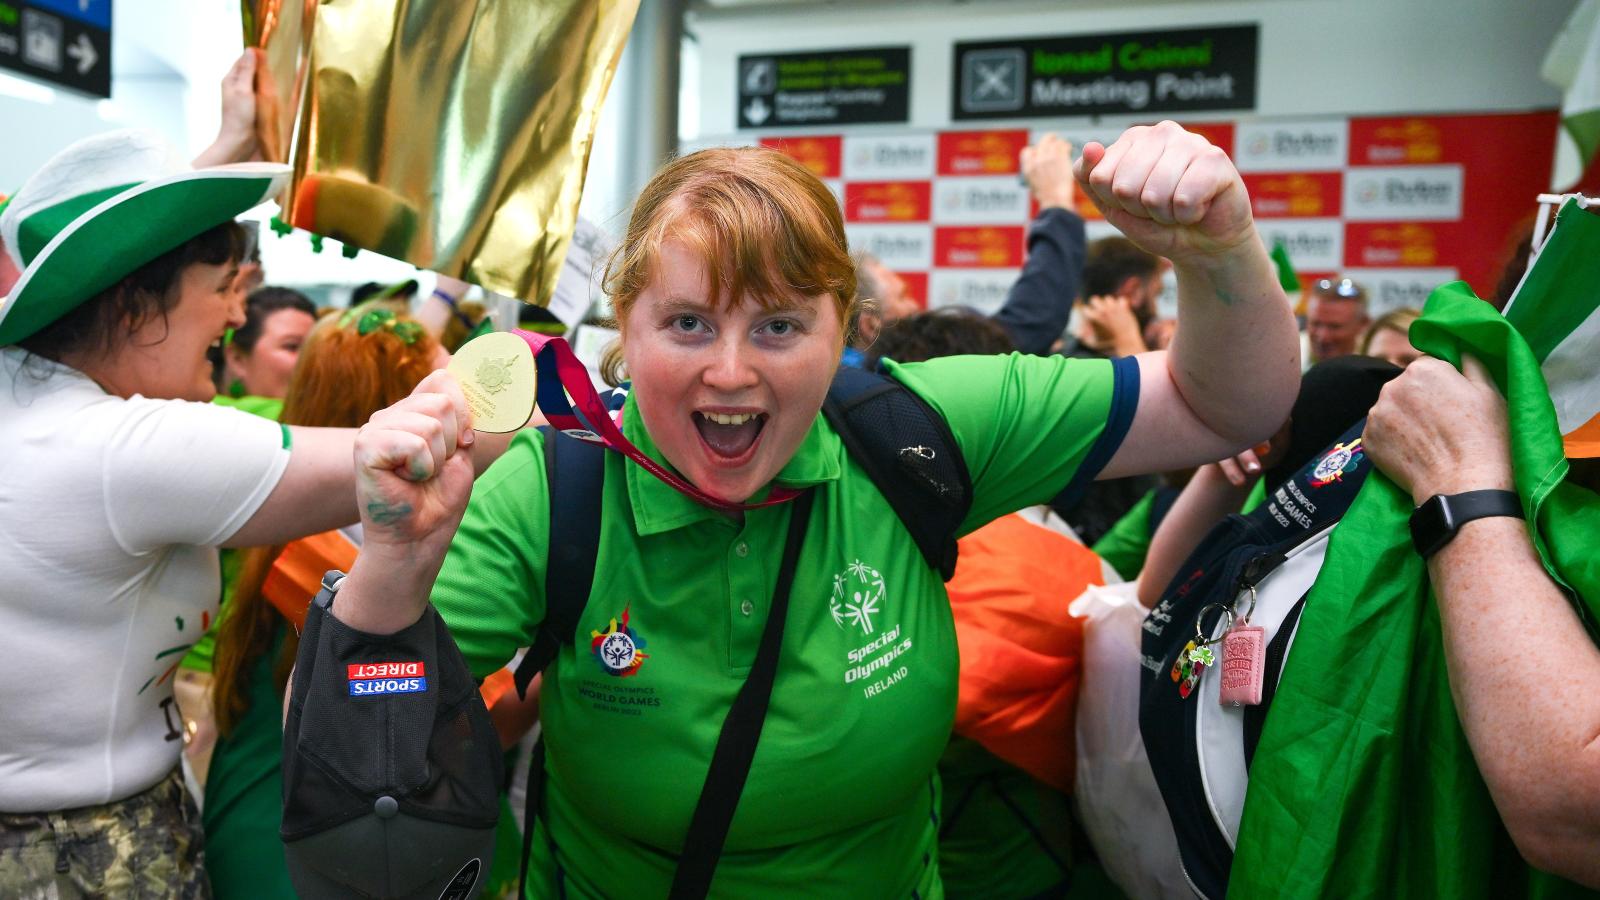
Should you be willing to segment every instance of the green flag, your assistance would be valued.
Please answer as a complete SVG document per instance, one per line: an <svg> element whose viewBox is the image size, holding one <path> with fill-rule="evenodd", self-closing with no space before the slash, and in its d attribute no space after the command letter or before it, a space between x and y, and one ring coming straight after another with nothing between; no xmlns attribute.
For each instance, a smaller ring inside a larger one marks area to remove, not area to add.
<svg viewBox="0 0 1600 900"><path fill-rule="evenodd" d="M1483 898L1596 896L1591 892L1532 869L1517 855L1473 760L1450 693L1437 608L1429 594L1426 565L1412 548L1407 527L1412 497L1375 471L1331 538L1326 561L1307 603L1254 760L1230 882L1230 898L1328 897ZM1600 566L1595 566L1595 535L1600 533L1600 497L1564 480L1568 469L1552 403L1536 356L1511 324L1459 282L1437 288L1410 334L1416 348L1457 365L1468 352L1483 362L1507 399L1514 474L1536 547L1551 576L1571 591L1580 614L1591 627L1600 613Z"/></svg>
<svg viewBox="0 0 1600 900"><path fill-rule="evenodd" d="M1285 292L1293 293L1301 290L1301 283L1288 255L1287 249L1281 241L1275 241L1269 255L1275 264L1280 285Z"/></svg>
<svg viewBox="0 0 1600 900"><path fill-rule="evenodd" d="M1600 457L1600 371L1594 363L1594 349L1600 342L1600 292L1594 285L1600 273L1600 215L1579 209L1575 200L1568 200L1559 211L1554 229L1537 256L1537 261L1505 308L1505 315L1524 337L1539 362L1553 402L1568 458Z"/></svg>

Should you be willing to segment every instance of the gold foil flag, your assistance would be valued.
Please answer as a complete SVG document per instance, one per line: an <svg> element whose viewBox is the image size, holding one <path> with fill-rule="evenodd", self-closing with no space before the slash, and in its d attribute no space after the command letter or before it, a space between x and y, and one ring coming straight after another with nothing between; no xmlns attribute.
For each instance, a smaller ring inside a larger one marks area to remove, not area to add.
<svg viewBox="0 0 1600 900"><path fill-rule="evenodd" d="M284 201L285 219L302 228L543 305L549 303L574 226L598 113L639 5L632 0L245 0L246 39L265 50L271 76L258 82L258 91L275 94L276 111L261 114L264 135L276 142L296 173Z"/></svg>

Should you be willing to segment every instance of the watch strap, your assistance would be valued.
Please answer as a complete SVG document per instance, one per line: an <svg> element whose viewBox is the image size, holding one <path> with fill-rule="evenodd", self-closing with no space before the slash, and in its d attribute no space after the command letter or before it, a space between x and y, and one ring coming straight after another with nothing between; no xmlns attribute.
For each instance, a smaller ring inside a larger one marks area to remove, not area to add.
<svg viewBox="0 0 1600 900"><path fill-rule="evenodd" d="M330 611L336 594L347 574L337 569L330 569L324 574L319 592L313 599L313 603L325 610Z"/></svg>
<svg viewBox="0 0 1600 900"><path fill-rule="evenodd" d="M1521 519L1524 515L1520 496L1514 491L1495 489L1483 489L1448 495L1435 495L1414 511L1409 522L1414 548L1426 560L1450 542L1464 523L1483 518L1503 516Z"/></svg>

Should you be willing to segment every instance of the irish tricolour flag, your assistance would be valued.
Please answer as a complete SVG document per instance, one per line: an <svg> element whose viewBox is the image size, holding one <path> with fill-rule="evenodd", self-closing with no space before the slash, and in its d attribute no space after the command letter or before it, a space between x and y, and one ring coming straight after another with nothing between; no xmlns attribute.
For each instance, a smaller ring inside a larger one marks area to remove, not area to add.
<svg viewBox="0 0 1600 900"><path fill-rule="evenodd" d="M1600 208L1582 209L1571 199L1558 212L1553 232L1506 309L1505 316L1525 338L1540 364L1555 407L1567 457L1600 457Z"/></svg>

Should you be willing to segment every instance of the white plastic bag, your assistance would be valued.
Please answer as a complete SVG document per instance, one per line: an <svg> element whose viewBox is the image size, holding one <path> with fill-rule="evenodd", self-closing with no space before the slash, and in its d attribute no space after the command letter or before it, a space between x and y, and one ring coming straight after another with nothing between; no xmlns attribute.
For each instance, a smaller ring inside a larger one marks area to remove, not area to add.
<svg viewBox="0 0 1600 900"><path fill-rule="evenodd" d="M1191 900L1194 896L1182 871L1175 834L1153 775L1139 731L1140 634L1146 611L1137 601L1137 582L1089 588L1070 605L1071 615L1084 617L1083 667L1076 721L1077 758L1075 796L1082 822L1108 876L1131 898L1169 898Z"/></svg>

